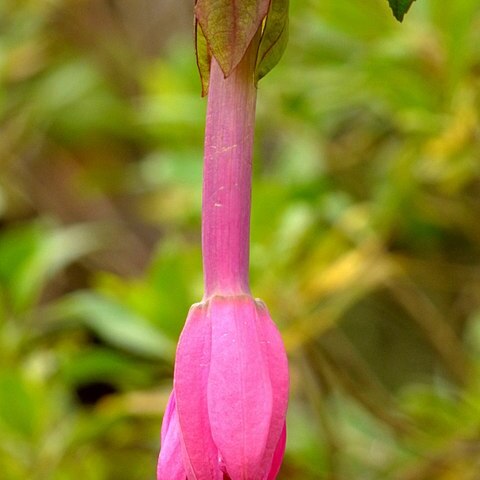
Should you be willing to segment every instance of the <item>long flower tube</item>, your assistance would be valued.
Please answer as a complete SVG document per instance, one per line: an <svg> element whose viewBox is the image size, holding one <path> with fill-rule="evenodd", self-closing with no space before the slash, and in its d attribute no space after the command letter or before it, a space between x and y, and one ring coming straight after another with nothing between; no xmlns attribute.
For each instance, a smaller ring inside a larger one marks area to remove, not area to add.
<svg viewBox="0 0 480 480"><path fill-rule="evenodd" d="M285 420L288 398L288 367L286 353L279 333L264 304L251 296L248 279L252 159L256 96L254 74L258 43L258 34L252 42L242 60L226 79L214 58L211 65L206 125L202 214L202 247L205 285L205 295L202 302L192 306L178 344L175 364L174 387L164 418L162 429L162 443L157 472L157 480L275 480L284 455L286 437Z"/></svg>

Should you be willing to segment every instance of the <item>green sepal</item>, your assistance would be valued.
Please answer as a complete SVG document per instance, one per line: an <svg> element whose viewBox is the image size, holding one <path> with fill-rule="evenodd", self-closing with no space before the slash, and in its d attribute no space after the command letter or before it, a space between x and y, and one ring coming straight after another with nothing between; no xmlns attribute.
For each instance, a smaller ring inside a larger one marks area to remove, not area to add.
<svg viewBox="0 0 480 480"><path fill-rule="evenodd" d="M286 48L288 42L289 26L289 18L288 14L289 8L289 0L271 0L269 11L264 25L257 58L255 80L257 82L271 71L277 64L281 58Z"/></svg>
<svg viewBox="0 0 480 480"><path fill-rule="evenodd" d="M208 92L210 74L211 56L209 52L207 42L201 27L196 20L195 23L195 40L196 60L198 69L200 76L202 88L202 96L206 96Z"/></svg>
<svg viewBox="0 0 480 480"><path fill-rule="evenodd" d="M261 26L269 8L270 0L197 0L195 7L195 15L205 37L210 54L214 56L226 78L242 59L255 34Z"/></svg>

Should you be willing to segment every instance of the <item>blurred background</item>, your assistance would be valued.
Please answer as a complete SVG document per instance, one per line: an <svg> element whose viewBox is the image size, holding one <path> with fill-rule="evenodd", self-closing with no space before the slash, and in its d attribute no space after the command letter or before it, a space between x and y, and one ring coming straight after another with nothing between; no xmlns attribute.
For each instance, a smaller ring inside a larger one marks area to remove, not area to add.
<svg viewBox="0 0 480 480"><path fill-rule="evenodd" d="M282 332L289 353L292 379L286 458L279 479L372 480L479 480L480 472L480 10L479 0L418 0L402 25L393 19L386 0L304 0L291 6L291 40L281 64L260 83L256 141L251 265L253 292L266 301ZM192 48L192 0L0 0L0 477L6 480L154 480L162 415L171 385L175 345L190 304L201 299L200 214L202 150L205 111Z"/></svg>

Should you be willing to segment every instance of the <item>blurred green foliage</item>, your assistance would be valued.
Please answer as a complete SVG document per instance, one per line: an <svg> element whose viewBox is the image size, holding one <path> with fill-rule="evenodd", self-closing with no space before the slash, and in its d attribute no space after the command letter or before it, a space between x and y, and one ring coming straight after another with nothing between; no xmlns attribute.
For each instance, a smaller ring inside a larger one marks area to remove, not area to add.
<svg viewBox="0 0 480 480"><path fill-rule="evenodd" d="M480 420L480 148L480 5L477 0L421 0L401 26L393 19L385 0L306 0L292 4L290 42L281 64L259 84L251 258L253 292L266 301L281 330L290 355L292 380L288 446L281 479L316 479L473 480L480 477ZM170 388L175 344L190 305L201 298L200 217L201 166L205 103L201 97L192 44L190 3L171 0L0 0L0 477L6 480L153 480L162 414Z"/></svg>

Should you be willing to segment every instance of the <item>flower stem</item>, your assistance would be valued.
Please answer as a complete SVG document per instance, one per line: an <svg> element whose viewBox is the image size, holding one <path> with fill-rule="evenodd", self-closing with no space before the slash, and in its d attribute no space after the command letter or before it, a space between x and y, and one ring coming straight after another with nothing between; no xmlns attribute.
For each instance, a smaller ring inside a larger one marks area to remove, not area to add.
<svg viewBox="0 0 480 480"><path fill-rule="evenodd" d="M258 44L257 35L240 63L226 80L216 60L212 58L206 122L204 164L202 214L202 246L205 288L205 299L215 294L226 295L249 293L249 283L248 279L251 196L252 158L256 99L256 88L254 84L254 71Z"/></svg>

